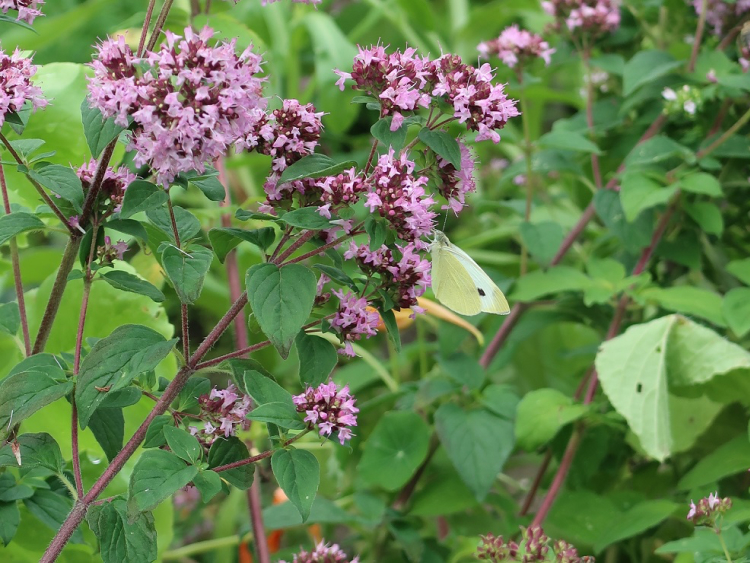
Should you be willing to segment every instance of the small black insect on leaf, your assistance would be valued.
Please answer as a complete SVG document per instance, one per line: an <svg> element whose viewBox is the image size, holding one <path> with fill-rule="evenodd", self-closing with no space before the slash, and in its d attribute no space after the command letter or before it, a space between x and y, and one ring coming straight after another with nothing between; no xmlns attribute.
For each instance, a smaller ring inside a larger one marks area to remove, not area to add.
<svg viewBox="0 0 750 563"><path fill-rule="evenodd" d="M637 393L641 393L642 391L642 384L640 383L638 383L636 389Z"/></svg>
<svg viewBox="0 0 750 563"><path fill-rule="evenodd" d="M481 288L477 288L478 292L480 296L484 296L486 295L483 289Z"/></svg>

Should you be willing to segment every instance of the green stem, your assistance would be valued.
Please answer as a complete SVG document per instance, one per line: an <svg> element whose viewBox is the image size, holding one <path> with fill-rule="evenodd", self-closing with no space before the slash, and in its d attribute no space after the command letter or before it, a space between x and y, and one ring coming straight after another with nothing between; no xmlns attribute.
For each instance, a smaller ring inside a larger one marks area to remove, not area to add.
<svg viewBox="0 0 750 563"><path fill-rule="evenodd" d="M732 563L732 560L729 552L727 547L720 530L717 530L716 532L720 543L723 549L726 558L728 563ZM705 6L705 2L704 0L704 4Z"/></svg>
<svg viewBox="0 0 750 563"><path fill-rule="evenodd" d="M197 554L210 552L223 547L230 547L235 546L252 539L252 534L248 533L243 536L235 535L198 542L175 549L164 552L161 557L163 561L176 560L184 560L190 556Z"/></svg>

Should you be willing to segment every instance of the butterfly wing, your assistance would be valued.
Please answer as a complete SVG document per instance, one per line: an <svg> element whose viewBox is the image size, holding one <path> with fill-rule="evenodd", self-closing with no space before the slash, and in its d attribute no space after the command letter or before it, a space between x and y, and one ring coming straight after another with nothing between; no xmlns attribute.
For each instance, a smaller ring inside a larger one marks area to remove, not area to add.
<svg viewBox="0 0 750 563"><path fill-rule="evenodd" d="M447 244L439 242L432 246L432 288L437 299L447 307L460 314L470 316L478 314L482 311L480 296L469 273Z"/></svg>
<svg viewBox="0 0 750 563"><path fill-rule="evenodd" d="M451 243L448 243L447 251L441 254L449 256L458 263L470 280L471 288L479 299L480 308L475 312L463 314L475 314L482 312L504 315L510 313L510 308L506 298L502 292L492 280L476 263L467 253Z"/></svg>

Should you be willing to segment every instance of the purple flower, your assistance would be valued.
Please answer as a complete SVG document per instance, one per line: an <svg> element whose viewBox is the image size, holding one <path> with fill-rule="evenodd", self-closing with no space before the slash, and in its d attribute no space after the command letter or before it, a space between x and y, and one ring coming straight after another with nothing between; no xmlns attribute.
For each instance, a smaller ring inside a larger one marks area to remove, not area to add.
<svg viewBox="0 0 750 563"><path fill-rule="evenodd" d="M33 110L45 107L49 102L42 97L42 89L31 84L31 77L37 72L38 67L32 64L31 59L22 56L17 48L11 56L7 56L5 52L0 49L0 127L4 124L7 113L20 111L26 102L30 102Z"/></svg>
<svg viewBox="0 0 750 563"><path fill-rule="evenodd" d="M342 353L353 357L355 354L351 342L377 334L377 328L379 321L379 316L377 312L368 309L368 301L363 297L358 297L350 292L344 293L340 290L333 290L333 294L339 299L340 305L330 322L332 328L338 333L345 343L345 346Z"/></svg>
<svg viewBox="0 0 750 563"><path fill-rule="evenodd" d="M190 432L199 439L201 443L208 447L220 436L229 437L235 435L239 429L247 430L251 423L246 417L250 409L251 401L249 395L239 394L235 386L230 383L226 389L220 390L214 387L209 394L201 395L198 400L201 409L200 417L204 422L203 428L190 426Z"/></svg>
<svg viewBox="0 0 750 563"><path fill-rule="evenodd" d="M456 170L454 166L448 161L438 156L438 171L441 181L439 189L441 195L448 200L448 205L442 206L442 209L450 209L457 215L461 211L465 204L465 199L466 193L476 192L476 184L473 176L475 165L475 161L469 148L463 143L458 141L461 154L461 165L460 170Z"/></svg>
<svg viewBox="0 0 750 563"><path fill-rule="evenodd" d="M434 229L434 219L436 215L430 208L435 202L430 195L426 194L425 189L428 179L424 176L417 177L413 175L415 164L407 158L405 153L397 159L392 148L386 153L380 156L370 178L372 189L367 195L365 206L369 208L371 213L377 212L389 221L401 239L421 245L420 237L430 234Z"/></svg>
<svg viewBox="0 0 750 563"><path fill-rule="evenodd" d="M14 10L18 12L17 20L24 21L31 25L35 18L44 15L39 8L39 7L45 3L44 0L0 0L0 9L4 15L10 10Z"/></svg>
<svg viewBox="0 0 750 563"><path fill-rule="evenodd" d="M620 26L619 0L547 0L542 2L542 7L547 13L555 18L555 28L559 31L565 29L574 34L585 34L593 37L614 31Z"/></svg>
<svg viewBox="0 0 750 563"><path fill-rule="evenodd" d="M304 393L293 397L293 401L296 406L297 411L306 413L305 421L311 428L317 424L320 436L331 436L334 432L338 432L338 438L341 445L353 436L350 427L357 425L357 415L359 409L355 407L356 398L350 394L348 384L338 390L333 380L319 385L316 389L308 385Z"/></svg>
<svg viewBox="0 0 750 563"><path fill-rule="evenodd" d="M314 550L309 552L303 549L297 554L294 555L292 563L359 563L359 558L358 556L353 559L349 559L348 555L336 544L330 546L324 542L326 540L321 540L316 546ZM288 563L283 560L278 563Z"/></svg>
<svg viewBox="0 0 750 563"><path fill-rule="evenodd" d="M261 70L262 57L252 53L249 46L240 56L235 53L235 41L209 46L214 31L206 26L198 35L190 28L185 29L184 38L166 31L166 41L158 51L145 53L143 59L137 59L122 38L105 40L100 46L97 59L91 63L95 76L89 80L89 103L124 127L132 117L135 126L129 147L137 153L134 160L137 165L148 165L154 170L158 182L166 186L180 173L190 170L204 171L207 163L226 153L229 146L246 137L265 117L266 100L262 96L262 79L257 77Z"/></svg>
<svg viewBox="0 0 750 563"><path fill-rule="evenodd" d="M741 16L750 10L750 0L739 0L731 3L724 0L708 0L706 11L706 23L712 28L713 32L716 36L721 36L724 30L738 22ZM691 0L697 16L700 15L703 3L703 0Z"/></svg>
<svg viewBox="0 0 750 563"><path fill-rule="evenodd" d="M691 521L696 525L700 525L713 526L716 522L717 517L723 514L732 507L732 502L731 498L722 498L718 497L718 492L709 494L707 498L700 499L698 503L690 502L690 509L686 518Z"/></svg>
<svg viewBox="0 0 750 563"><path fill-rule="evenodd" d="M538 57L544 60L545 65L549 65L551 55L555 52L541 36L520 29L515 24L502 31L498 38L487 42L480 43L477 48L483 57L488 57L492 55L496 56L505 64L511 68L515 67L519 62L523 65Z"/></svg>
<svg viewBox="0 0 750 563"><path fill-rule="evenodd" d="M107 216L120 210L124 196L125 191L130 184L138 178L124 166L119 168L107 167L101 187L100 191L99 204L99 211L102 215ZM94 179L97 167L97 160L92 158L76 170L78 176L82 183L84 191L87 191Z"/></svg>

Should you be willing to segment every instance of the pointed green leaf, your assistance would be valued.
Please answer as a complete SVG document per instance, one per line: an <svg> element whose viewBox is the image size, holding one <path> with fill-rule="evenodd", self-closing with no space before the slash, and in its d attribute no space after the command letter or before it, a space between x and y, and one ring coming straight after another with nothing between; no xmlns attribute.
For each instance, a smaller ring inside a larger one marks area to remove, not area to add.
<svg viewBox="0 0 750 563"><path fill-rule="evenodd" d="M400 332L396 321L394 312L391 310L385 310L381 308L379 311L381 319L386 328L388 336L395 349L396 353L400 353L401 349L401 341Z"/></svg>
<svg viewBox="0 0 750 563"><path fill-rule="evenodd" d="M196 464L202 458L202 447L196 438L186 431L171 425L168 425L163 427L163 432L170 449L176 455L185 461L191 464Z"/></svg>
<svg viewBox="0 0 750 563"><path fill-rule="evenodd" d="M64 374L60 368L47 367L31 369L8 376L0 382L0 426L1 432L15 424L19 423L42 408L63 397L72 391L74 382L66 380Z"/></svg>
<svg viewBox="0 0 750 563"><path fill-rule="evenodd" d="M386 149L391 147L397 154L404 145L406 139L407 127L402 124L396 131L391 131L392 116L388 116L380 119L370 127L370 131L374 138L383 144Z"/></svg>
<svg viewBox="0 0 750 563"><path fill-rule="evenodd" d="M164 301L165 297L163 293L157 288L147 281L131 273L120 270L113 270L100 275L104 280L112 286L121 290L147 296L152 300L159 303Z"/></svg>
<svg viewBox="0 0 750 563"><path fill-rule="evenodd" d="M209 380L205 378L196 376L192 376L186 383L173 403L173 408L181 412L188 411L198 406L198 400L200 396L210 393L211 389L211 384Z"/></svg>
<svg viewBox="0 0 750 563"><path fill-rule="evenodd" d="M101 556L104 563L122 563L130 561L155 561L157 557L157 539L154 518L150 512L143 512L133 515L128 513L126 500L118 498L110 502L90 508L87 514L87 520L99 541Z"/></svg>
<svg viewBox="0 0 750 563"><path fill-rule="evenodd" d="M93 158L98 158L101 153L107 145L119 136L119 134L127 128L116 124L113 117L105 119L99 109L90 107L88 99L85 99L81 105L81 112L85 138Z"/></svg>
<svg viewBox="0 0 750 563"><path fill-rule="evenodd" d="M658 183L644 175L636 173L626 173L622 179L620 193L620 199L626 218L629 222L633 222L643 210L668 202L677 189L675 185L663 187Z"/></svg>
<svg viewBox="0 0 750 563"><path fill-rule="evenodd" d="M186 485L194 478L198 471L197 467L185 464L183 460L174 454L163 450L150 450L142 453L133 469L130 479L128 504L132 504L140 513L151 510L168 497Z"/></svg>
<svg viewBox="0 0 750 563"><path fill-rule="evenodd" d="M46 433L34 433L32 434L23 434L17 438L22 467L29 469L36 467L42 467L61 475L65 466L59 446L52 436ZM19 467L11 444L7 444L0 449L0 467Z"/></svg>
<svg viewBox="0 0 750 563"><path fill-rule="evenodd" d="M181 244L184 246L190 240L197 237L201 230L201 225L198 219L194 215L184 208L177 206L173 206L173 210L175 217L175 221ZM151 206L146 211L146 216L159 230L168 235L173 242L175 241L172 223L169 211L166 206L155 207Z"/></svg>
<svg viewBox="0 0 750 563"><path fill-rule="evenodd" d="M191 245L183 250L170 245L164 248L162 255L162 264L181 302L191 304L197 300L201 293L205 277L210 267L214 256L210 249L197 245Z"/></svg>
<svg viewBox="0 0 750 563"><path fill-rule="evenodd" d="M557 223L549 221L537 223L522 222L520 226L520 231L521 237L526 247L532 256L542 265L549 265L552 259L556 254L563 240L564 235L562 227Z"/></svg>
<svg viewBox="0 0 750 563"><path fill-rule="evenodd" d="M23 212L14 212L6 215L0 216L0 245L3 244L20 233L35 230L40 230L45 228L45 224L37 217L31 213Z"/></svg>
<svg viewBox="0 0 750 563"><path fill-rule="evenodd" d="M518 405L516 419L516 437L518 445L523 450L532 451L550 442L561 428L583 416L588 410L586 406L579 404L575 404L571 398L557 390L548 388L535 390L528 393L523 397Z"/></svg>
<svg viewBox="0 0 750 563"><path fill-rule="evenodd" d="M128 386L135 377L153 369L167 356L174 346L176 339L166 341L162 335L150 328L138 325L124 325L114 330L108 337L98 341L82 362L75 393L81 427L85 429L92 414L104 399L107 391L114 391Z"/></svg>
<svg viewBox="0 0 750 563"><path fill-rule="evenodd" d="M308 385L315 387L327 381L338 361L338 355L334 346L328 340L315 336L307 335L304 331L300 331L295 339L300 365L300 380L303 385Z"/></svg>
<svg viewBox="0 0 750 563"><path fill-rule="evenodd" d="M12 335L16 335L20 327L21 320L20 317L20 311L17 302L6 303L0 304L0 331Z"/></svg>
<svg viewBox="0 0 750 563"><path fill-rule="evenodd" d="M459 144L455 137L446 132L438 130L431 130L426 127L420 130L418 136L420 140L439 156L450 163L457 170L461 170L461 152Z"/></svg>
<svg viewBox="0 0 750 563"><path fill-rule="evenodd" d="M14 537L20 523L20 512L17 503L15 502L0 502L0 539L6 547Z"/></svg>
<svg viewBox="0 0 750 563"><path fill-rule="evenodd" d="M160 447L166 444L166 438L163 431L165 427L175 424L172 415L159 415L152 420L147 430L143 445L144 448L151 448Z"/></svg>
<svg viewBox="0 0 750 563"><path fill-rule="evenodd" d="M40 184L59 196L72 204L76 211L81 212L84 198L84 194L82 184L73 168L65 166L53 164L40 166L28 172L29 176Z"/></svg>
<svg viewBox="0 0 750 563"><path fill-rule="evenodd" d="M271 402L260 405L253 409L247 416L248 419L277 425L281 428L301 430L307 427L306 426L295 407L286 403L276 402Z"/></svg>
<svg viewBox="0 0 750 563"><path fill-rule="evenodd" d="M679 188L684 191L699 194L707 195L713 197L721 197L723 193L719 180L713 175L703 172L696 172L687 175L679 179L678 184Z"/></svg>
<svg viewBox="0 0 750 563"><path fill-rule="evenodd" d="M123 445L125 420L123 415L122 408L109 408L99 407L91 416L89 423L89 427L93 433L97 441L103 449L110 463L121 450Z"/></svg>
<svg viewBox="0 0 750 563"><path fill-rule="evenodd" d="M598 146L583 135L579 133L572 131L553 130L539 138L537 143L540 147L545 148L558 149L581 152L596 154L602 154Z"/></svg>
<svg viewBox="0 0 750 563"><path fill-rule="evenodd" d="M121 209L119 215L121 219L126 219L141 211L153 210L162 206L166 203L169 197L167 191L153 183L142 180L136 180L129 185L125 192Z"/></svg>
<svg viewBox="0 0 750 563"><path fill-rule="evenodd" d="M248 230L233 228L214 228L209 231L208 236L212 247L220 262L223 264L227 254L234 248L243 241L249 242L264 251L274 242L275 236L275 230L271 227L265 227L260 229Z"/></svg>
<svg viewBox="0 0 750 563"><path fill-rule="evenodd" d="M46 526L55 532L57 532L67 517L73 507L73 501L69 496L55 493L51 490L37 489L33 496L22 501L29 511ZM74 533L71 539L72 543L83 543L83 536L79 528Z"/></svg>
<svg viewBox="0 0 750 563"><path fill-rule="evenodd" d="M207 503L217 494L222 490L222 481L219 474L210 470L200 470L193 480L193 483L200 493L203 503Z"/></svg>
<svg viewBox="0 0 750 563"><path fill-rule="evenodd" d="M291 226L304 229L315 230L328 229L332 227L330 220L322 216L318 211L317 207L306 207L290 211L281 216L281 220Z"/></svg>
<svg viewBox="0 0 750 563"><path fill-rule="evenodd" d="M657 303L662 307L670 311L693 315L703 318L720 327L726 327L726 322L722 314L722 299L719 294L699 287L687 286L674 286L666 288L649 288L640 292L636 297L639 301L652 301Z"/></svg>
<svg viewBox="0 0 750 563"><path fill-rule="evenodd" d="M208 462L211 469L246 459L250 457L248 450L244 443L234 436L226 439L220 438L214 441L209 451ZM252 484L255 468L253 464L248 464L236 468L220 472L218 475L232 485L242 490L249 489Z"/></svg>
<svg viewBox="0 0 750 563"><path fill-rule="evenodd" d="M316 279L311 270L299 264L293 264L281 267L270 263L265 263L254 266L248 270L246 277L247 294L249 302L262 330L275 346L282 358L286 359L297 334L309 317L316 295Z"/></svg>
<svg viewBox="0 0 750 563"><path fill-rule="evenodd" d="M291 393L290 393L269 377L255 370L247 370L243 372L242 379L243 390L252 397L253 401L258 405L275 402L284 403L290 406L294 406Z"/></svg>
<svg viewBox="0 0 750 563"><path fill-rule="evenodd" d="M281 184L305 178L316 178L336 175L345 170L356 167L356 161L346 161L337 163L327 156L320 154L313 154L304 157L286 168L279 179L278 183Z"/></svg>
<svg viewBox="0 0 750 563"><path fill-rule="evenodd" d="M676 60L668 53L661 51L652 50L637 52L625 65L623 72L623 95L628 96L641 86L657 79L669 73L674 69L681 65L682 61Z"/></svg>
<svg viewBox="0 0 750 563"><path fill-rule="evenodd" d="M742 434L727 442L702 457L695 466L682 477L676 486L681 490L689 490L715 483L729 476L747 472L747 468L750 467L750 443L746 434Z"/></svg>
<svg viewBox="0 0 750 563"><path fill-rule="evenodd" d="M722 312L731 330L735 333L738 338L741 338L750 332L750 288L741 287L730 290L724 297L722 303Z"/></svg>
<svg viewBox="0 0 750 563"><path fill-rule="evenodd" d="M320 483L320 471L319 464L315 456L307 451L294 449L290 450L279 450L275 451L271 459L272 470L281 488L300 513L303 523L307 520Z"/></svg>

